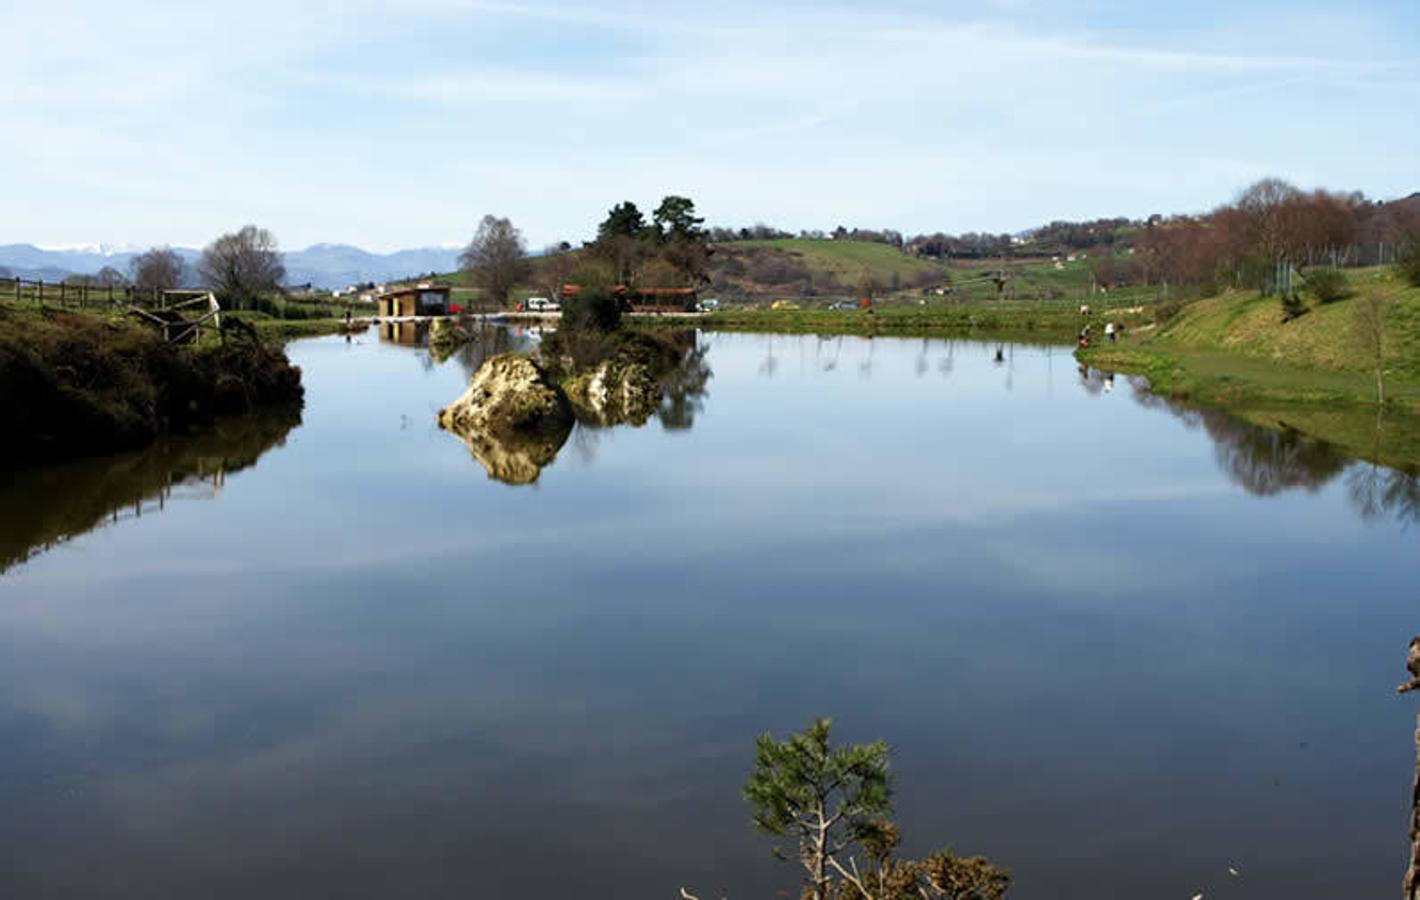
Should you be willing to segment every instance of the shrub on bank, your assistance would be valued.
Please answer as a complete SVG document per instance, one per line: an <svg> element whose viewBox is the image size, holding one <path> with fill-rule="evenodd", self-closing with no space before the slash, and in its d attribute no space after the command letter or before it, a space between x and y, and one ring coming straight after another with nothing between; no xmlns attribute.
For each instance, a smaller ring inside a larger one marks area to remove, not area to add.
<svg viewBox="0 0 1420 900"><path fill-rule="evenodd" d="M1325 304L1336 302L1346 298L1351 294L1348 280L1342 270L1332 267L1316 267L1304 271L1303 276L1308 290L1320 303Z"/></svg>
<svg viewBox="0 0 1420 900"><path fill-rule="evenodd" d="M1295 293L1289 293L1281 295L1282 319L1284 323L1294 320L1306 314L1309 310L1301 296Z"/></svg>
<svg viewBox="0 0 1420 900"><path fill-rule="evenodd" d="M561 305L562 311L560 328L576 332L587 331L612 332L620 326L622 313L620 300L609 291L599 287L585 287L574 296L565 298Z"/></svg>
<svg viewBox="0 0 1420 900"><path fill-rule="evenodd" d="M1420 287L1420 233L1410 235L1409 239L1403 243L1397 262L1397 268L1400 274L1410 285Z"/></svg>

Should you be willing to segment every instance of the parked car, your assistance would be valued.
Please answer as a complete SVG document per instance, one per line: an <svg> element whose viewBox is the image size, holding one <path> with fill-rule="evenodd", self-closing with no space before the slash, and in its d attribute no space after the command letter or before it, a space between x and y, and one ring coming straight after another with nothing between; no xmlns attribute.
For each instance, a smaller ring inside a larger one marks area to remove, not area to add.
<svg viewBox="0 0 1420 900"><path fill-rule="evenodd" d="M709 298L698 301L697 306L697 310L701 312L712 312L719 309L720 305L718 299L714 298Z"/></svg>
<svg viewBox="0 0 1420 900"><path fill-rule="evenodd" d="M525 308L530 312L556 312L560 311L560 305L556 302L548 298L542 297L531 297L526 302Z"/></svg>
<svg viewBox="0 0 1420 900"><path fill-rule="evenodd" d="M836 310L853 310L858 308L858 305L850 301L841 301L830 304L829 309Z"/></svg>

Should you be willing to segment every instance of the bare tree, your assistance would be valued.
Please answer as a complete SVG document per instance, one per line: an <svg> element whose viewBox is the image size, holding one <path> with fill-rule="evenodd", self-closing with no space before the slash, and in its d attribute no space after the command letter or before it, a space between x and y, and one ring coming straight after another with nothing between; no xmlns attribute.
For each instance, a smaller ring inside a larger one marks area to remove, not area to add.
<svg viewBox="0 0 1420 900"><path fill-rule="evenodd" d="M95 276L95 283L103 287L118 287L123 286L126 282L125 276L118 270L110 266L104 266Z"/></svg>
<svg viewBox="0 0 1420 900"><path fill-rule="evenodd" d="M474 236L459 258L461 268L470 274L474 282L484 293L485 298L500 306L507 303L510 292L528 274L525 243L521 233L508 219L485 214L478 227Z"/></svg>
<svg viewBox="0 0 1420 900"><path fill-rule="evenodd" d="M205 248L199 266L199 274L204 285L229 302L240 307L251 306L264 294L279 290L286 274L276 239L268 230L248 224L236 232L222 235Z"/></svg>
<svg viewBox="0 0 1420 900"><path fill-rule="evenodd" d="M153 248L134 258L130 263L133 285L142 291L165 290L180 288L185 281L187 267L182 257L172 248L164 246Z"/></svg>
<svg viewBox="0 0 1420 900"><path fill-rule="evenodd" d="M1244 189L1238 196L1235 205L1246 221L1251 242L1270 262L1277 262L1287 258L1291 215L1302 194L1295 186L1279 178L1269 177L1260 180Z"/></svg>
<svg viewBox="0 0 1420 900"><path fill-rule="evenodd" d="M1362 350L1374 365L1377 385L1377 403L1382 406L1385 401L1385 366L1388 353L1386 330L1394 305L1392 296L1378 288L1369 289L1354 302L1352 326L1355 338Z"/></svg>
<svg viewBox="0 0 1420 900"><path fill-rule="evenodd" d="M565 242L548 246L544 252L539 268L542 289L550 299L560 300L564 285L570 283L577 261L568 243Z"/></svg>

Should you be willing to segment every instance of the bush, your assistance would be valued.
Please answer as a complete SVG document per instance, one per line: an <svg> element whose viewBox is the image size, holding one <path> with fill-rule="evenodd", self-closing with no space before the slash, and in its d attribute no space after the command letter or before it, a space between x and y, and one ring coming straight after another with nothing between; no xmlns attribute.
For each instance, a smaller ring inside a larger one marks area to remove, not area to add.
<svg viewBox="0 0 1420 900"><path fill-rule="evenodd" d="M595 331L608 332L616 330L620 325L622 311L620 301L609 291L603 288L585 287L578 294L564 299L562 303L561 328L572 331Z"/></svg>
<svg viewBox="0 0 1420 900"><path fill-rule="evenodd" d="M1305 314L1309 311L1299 294L1282 294L1281 303L1283 314L1283 322L1289 322Z"/></svg>
<svg viewBox="0 0 1420 900"><path fill-rule="evenodd" d="M1159 303L1153 310L1153 320L1156 325L1163 326L1173 320L1182 310L1184 305L1182 301L1176 300L1170 300Z"/></svg>
<svg viewBox="0 0 1420 900"><path fill-rule="evenodd" d="M1320 267L1307 270L1303 274L1308 290L1322 304L1332 303L1346 298L1351 293L1348 280L1342 271L1333 267Z"/></svg>
<svg viewBox="0 0 1420 900"><path fill-rule="evenodd" d="M1420 234L1415 234L1402 244L1396 266L1399 273L1410 285L1420 287Z"/></svg>

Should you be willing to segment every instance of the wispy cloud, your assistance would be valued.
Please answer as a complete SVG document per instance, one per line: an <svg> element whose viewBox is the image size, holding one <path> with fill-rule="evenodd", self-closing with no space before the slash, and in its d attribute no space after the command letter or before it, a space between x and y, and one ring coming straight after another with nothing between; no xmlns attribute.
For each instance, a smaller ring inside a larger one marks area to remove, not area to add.
<svg viewBox="0 0 1420 900"><path fill-rule="evenodd" d="M1047 217L1205 208L1233 191L1239 172L1266 171L1384 194L1413 191L1413 174L1381 147L1420 145L1420 125L1392 115L1395 106L1420 97L1420 60L1386 35L1405 14L1358 9L1344 15L1296 12L1258 41L1257 24L1240 13L1204 0L1191 32L1164 12L1102 3L1069 17L1032 2L932 7L905 0L885 6L726 3L675 10L616 0L596 5L418 0L401 4L352 0L340 12L255 0L239 11L161 0L138 8L73 2L14 7L0 16L5 33L33 35L0 56L0 97L10 120L0 132L0 189L38 212L0 225L4 239L61 243L169 241L196 245L236 221L261 220L291 244L343 239L377 248L448 241L486 210L511 215L535 242L580 237L606 206L627 196L653 203L659 191L691 191L709 212L804 227L868 220L905 229L1017 229ZM1368 40L1325 41L1326 31Z"/></svg>

